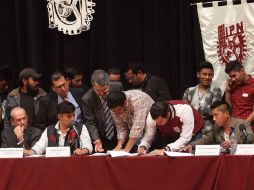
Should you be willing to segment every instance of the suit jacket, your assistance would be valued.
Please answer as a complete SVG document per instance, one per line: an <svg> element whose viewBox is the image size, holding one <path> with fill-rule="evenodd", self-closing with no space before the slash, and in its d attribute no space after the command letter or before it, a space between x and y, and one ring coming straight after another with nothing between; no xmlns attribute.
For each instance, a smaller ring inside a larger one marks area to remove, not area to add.
<svg viewBox="0 0 254 190"><path fill-rule="evenodd" d="M35 120L35 127L36 127L42 130L45 130L46 127L50 125L56 124L58 120L57 117L57 111L58 97L56 93L52 91L51 92L42 98L41 99L39 105L39 111L37 116ZM72 88L71 87L70 92L75 100L81 109L81 98L84 93L84 90L77 88ZM81 111L82 113L82 108Z"/></svg>
<svg viewBox="0 0 254 190"><path fill-rule="evenodd" d="M245 144L243 143L250 144L254 142L254 135L252 129L250 125L247 121L241 119L233 118L232 119L231 125L234 129L235 133L235 140L240 144ZM202 138L195 141L190 144L195 145L215 144L221 144L225 141L224 138L224 131L222 127L218 127L214 125L211 131L206 135ZM246 138L244 134L239 128L240 125L244 125L246 127L246 131L248 135L247 138Z"/></svg>
<svg viewBox="0 0 254 190"><path fill-rule="evenodd" d="M205 95L204 100L205 98L205 102L199 106L198 111L202 114L203 118L204 119L208 119L212 120L211 115L211 111L210 107L214 102L222 99L222 93L220 88L215 88L217 87L210 86L206 91L204 95ZM187 101L190 105L191 104L195 93L198 87L198 85L194 86L196 87L191 87L185 90L183 97L183 100Z"/></svg>
<svg viewBox="0 0 254 190"><path fill-rule="evenodd" d="M93 88L91 88L82 98L82 102L83 118L86 126L88 130L91 137L92 141L99 139L102 141L104 149L109 150L109 149L113 149L116 145L117 140L116 139L116 135L117 133L115 128L114 131L114 136L112 140L110 141L106 138L105 127L105 120L104 111L100 97L94 92ZM110 91L121 90L123 89L121 83L115 82L111 82L110 85Z"/></svg>
<svg viewBox="0 0 254 190"><path fill-rule="evenodd" d="M14 126L9 127L11 128L6 128L2 133L2 141L1 148L22 148L23 146L27 149L31 149L31 148L40 138L41 134L41 130L38 129L30 126L25 129L24 132L24 139L22 143L18 144L17 144L18 142L15 134L14 133Z"/></svg>
<svg viewBox="0 0 254 190"><path fill-rule="evenodd" d="M159 77L158 76L154 76L147 73L146 76L145 80L139 85L137 86L132 86L131 89L137 89L141 90L149 95L155 102L158 101L166 101L171 100L169 89L165 81Z"/></svg>

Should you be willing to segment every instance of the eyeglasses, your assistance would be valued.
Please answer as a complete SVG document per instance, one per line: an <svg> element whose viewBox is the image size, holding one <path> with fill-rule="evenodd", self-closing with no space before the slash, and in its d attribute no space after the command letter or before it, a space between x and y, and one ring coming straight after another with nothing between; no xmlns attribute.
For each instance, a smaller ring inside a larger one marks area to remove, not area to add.
<svg viewBox="0 0 254 190"><path fill-rule="evenodd" d="M60 85L56 86L55 87L55 88L60 89L68 87L68 83L66 82Z"/></svg>
<svg viewBox="0 0 254 190"><path fill-rule="evenodd" d="M109 91L109 87L107 85L107 87L100 89L98 89L94 87L94 91L96 91L98 93L104 93Z"/></svg>

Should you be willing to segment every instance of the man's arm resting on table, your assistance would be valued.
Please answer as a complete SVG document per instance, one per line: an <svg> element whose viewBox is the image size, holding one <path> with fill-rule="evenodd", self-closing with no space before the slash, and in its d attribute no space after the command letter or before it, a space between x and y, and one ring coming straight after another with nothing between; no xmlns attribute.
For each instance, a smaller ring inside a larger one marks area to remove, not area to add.
<svg viewBox="0 0 254 190"><path fill-rule="evenodd" d="M118 138L118 142L116 148L115 146L114 150L121 150L125 141L125 139L123 138Z"/></svg>
<svg viewBox="0 0 254 190"><path fill-rule="evenodd" d="M129 152L130 152L130 151L135 144L136 144L137 138L129 138L129 139L124 149L124 151Z"/></svg>

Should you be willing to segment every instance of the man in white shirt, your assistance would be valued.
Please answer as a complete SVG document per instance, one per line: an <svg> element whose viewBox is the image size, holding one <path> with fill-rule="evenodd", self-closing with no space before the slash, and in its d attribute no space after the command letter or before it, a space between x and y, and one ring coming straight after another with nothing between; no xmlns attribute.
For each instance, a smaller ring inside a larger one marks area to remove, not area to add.
<svg viewBox="0 0 254 190"><path fill-rule="evenodd" d="M63 102L57 105L57 113L58 121L56 125L51 125L46 128L41 137L39 141L29 150L24 150L24 155L43 154L45 151L46 147L70 146L72 154L73 153L80 156L92 153L92 147L91 140L89 134L85 125L76 122L73 126L72 124L75 117L75 106L71 103L67 101L63 101Z"/></svg>
<svg viewBox="0 0 254 190"><path fill-rule="evenodd" d="M141 141L138 151L139 154L146 154L146 153L154 139L154 137L157 127L159 132L163 137L164 142L165 142L162 149L156 149L149 153L151 155L163 155L165 151L177 151L191 141L192 138L197 135L204 126L204 123L201 114L190 105L181 100L173 100L175 101L163 102L157 102L153 104L150 110L150 114L148 115L146 128L145 130L145 134ZM152 124L156 121L156 125Z"/></svg>

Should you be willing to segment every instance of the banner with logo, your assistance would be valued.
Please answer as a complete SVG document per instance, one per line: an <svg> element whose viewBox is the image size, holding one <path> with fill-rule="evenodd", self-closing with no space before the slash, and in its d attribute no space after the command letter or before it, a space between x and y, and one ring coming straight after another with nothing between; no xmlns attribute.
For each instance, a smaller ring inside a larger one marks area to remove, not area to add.
<svg viewBox="0 0 254 190"><path fill-rule="evenodd" d="M212 63L215 71L214 76L214 86L220 87L224 90L227 77L225 73L225 66L228 62L233 60L237 60L242 63L245 69L246 73L254 75L254 3L248 3L242 0L241 4L233 4L233 1L226 1L227 5L219 6L219 2L211 2L213 7L203 7L203 3L197 3L198 14L202 37L204 51L206 60Z"/></svg>

